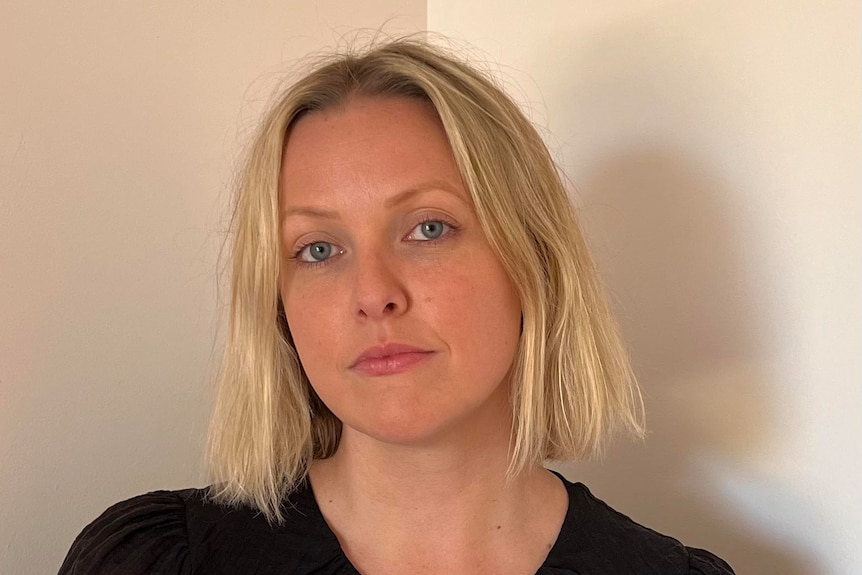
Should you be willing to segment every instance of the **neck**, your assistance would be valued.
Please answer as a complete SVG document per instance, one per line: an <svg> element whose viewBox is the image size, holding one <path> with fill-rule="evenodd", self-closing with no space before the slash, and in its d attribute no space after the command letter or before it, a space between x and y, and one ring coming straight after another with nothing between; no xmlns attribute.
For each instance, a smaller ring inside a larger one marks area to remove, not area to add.
<svg viewBox="0 0 862 575"><path fill-rule="evenodd" d="M479 503L486 497L501 502L500 493L515 493L525 482L526 476L519 477L507 488L505 484L505 475L508 464L508 438L477 437L473 440L416 447L382 443L345 427L337 453L328 460L314 462L309 473L316 489L328 489L338 494L344 505L358 512L367 511L404 518L403 512L409 509L411 518L415 519L417 513L422 511L418 504L439 515L447 509L468 511L463 507L466 502Z"/></svg>
<svg viewBox="0 0 862 575"><path fill-rule="evenodd" d="M558 516L566 497L560 482L540 465L532 465L506 485L511 425L500 425L499 417L494 423L475 421L421 444L402 445L383 442L345 426L338 450L330 459L313 462L309 473L318 503L327 521L351 560L372 562L363 549L363 535L374 534L373 554L398 562L399 554L438 557L444 555L474 558L480 554L495 555L514 537L536 526L537 510L548 510L549 501ZM560 526L557 522L551 529L550 538L552 542Z"/></svg>

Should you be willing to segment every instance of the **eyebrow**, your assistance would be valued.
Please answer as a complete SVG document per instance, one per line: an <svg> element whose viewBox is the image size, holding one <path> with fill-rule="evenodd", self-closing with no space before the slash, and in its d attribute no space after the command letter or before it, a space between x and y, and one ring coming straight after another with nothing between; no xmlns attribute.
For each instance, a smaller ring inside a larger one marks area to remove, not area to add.
<svg viewBox="0 0 862 575"><path fill-rule="evenodd" d="M441 180L434 180L420 184L416 185L401 191L389 198L384 203L384 208L390 209L399 205L419 194L433 190L440 190L450 193L456 197L463 203L464 199L454 187ZM289 217L298 215L323 219L337 220L341 219L339 214L335 211L320 208L305 206L287 208L282 215L283 220Z"/></svg>

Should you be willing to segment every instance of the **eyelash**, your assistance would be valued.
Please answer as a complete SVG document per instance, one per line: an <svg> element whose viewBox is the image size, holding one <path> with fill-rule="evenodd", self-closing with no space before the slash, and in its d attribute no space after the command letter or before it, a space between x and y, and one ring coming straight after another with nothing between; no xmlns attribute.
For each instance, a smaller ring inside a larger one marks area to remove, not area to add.
<svg viewBox="0 0 862 575"><path fill-rule="evenodd" d="M411 231L415 228L430 222L438 222L442 223L450 228L449 232L444 232L440 237L418 241L418 243L425 244L435 244L444 240L458 231L460 227L449 220L439 216L428 216L415 224L411 229ZM289 259L299 266L306 269L313 269L327 264L333 258L331 257L326 260L311 262L304 261L299 258L300 254L309 246L319 243L330 243L321 241L311 241L300 246Z"/></svg>

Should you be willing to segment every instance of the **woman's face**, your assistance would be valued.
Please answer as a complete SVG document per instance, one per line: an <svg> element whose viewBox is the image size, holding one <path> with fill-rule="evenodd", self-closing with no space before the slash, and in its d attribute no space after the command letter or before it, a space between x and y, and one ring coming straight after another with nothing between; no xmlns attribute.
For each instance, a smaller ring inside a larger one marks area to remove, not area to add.
<svg viewBox="0 0 862 575"><path fill-rule="evenodd" d="M521 308L516 290L486 240L461 179L439 118L430 103L399 97L355 97L344 106L309 113L294 124L285 147L280 184L280 209L282 252L280 290L290 331L305 372L318 395L347 428L385 442L405 444L426 442L474 421L510 417L506 376L513 361L519 336ZM385 373L354 367L355 360L368 348L391 342L408 344L432 353L401 357L419 359L412 367Z"/></svg>

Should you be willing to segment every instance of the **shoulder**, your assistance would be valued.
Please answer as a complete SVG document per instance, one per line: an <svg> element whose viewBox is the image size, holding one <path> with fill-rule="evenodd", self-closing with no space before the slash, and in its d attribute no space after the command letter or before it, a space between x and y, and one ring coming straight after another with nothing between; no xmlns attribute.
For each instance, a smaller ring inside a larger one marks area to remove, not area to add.
<svg viewBox="0 0 862 575"><path fill-rule="evenodd" d="M577 567L576 571L591 572L614 572L692 575L732 575L733 571L726 562L705 550L687 547L677 540L639 524L593 495L585 485L571 482L561 477L566 485L569 496L569 510L558 540L549 556L558 568L568 568Z"/></svg>
<svg viewBox="0 0 862 575"><path fill-rule="evenodd" d="M190 572L185 500L197 490L157 491L134 497L112 505L82 530L73 543L60 570L59 574L105 574L122 573L131 575L147 573L182 574Z"/></svg>
<svg viewBox="0 0 862 575"><path fill-rule="evenodd" d="M729 564L720 558L706 550L694 548L687 548L689 555L689 559L690 575L733 575L733 571Z"/></svg>
<svg viewBox="0 0 862 575"><path fill-rule="evenodd" d="M206 488L175 491L157 491L137 496L112 505L84 529L74 541L58 575L96 574L151 575L180 575L223 571L251 573L313 572L323 566L334 568L331 573L341 573L338 541L333 536L327 537L326 525L307 489L300 488L285 501L286 522L282 525L272 525L256 510L249 507L229 507L213 502Z"/></svg>

